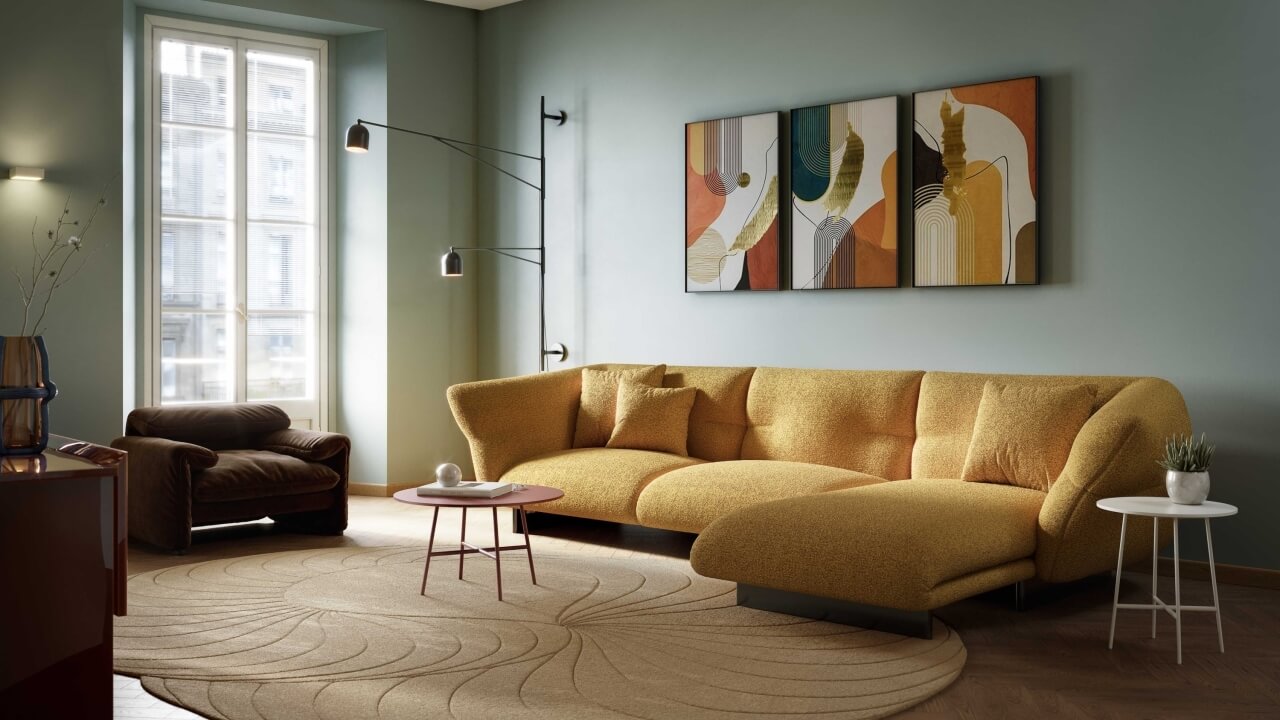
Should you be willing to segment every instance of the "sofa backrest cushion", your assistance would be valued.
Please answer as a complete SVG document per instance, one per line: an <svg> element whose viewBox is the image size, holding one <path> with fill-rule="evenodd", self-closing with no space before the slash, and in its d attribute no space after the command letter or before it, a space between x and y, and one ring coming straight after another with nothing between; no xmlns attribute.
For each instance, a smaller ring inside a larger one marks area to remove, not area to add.
<svg viewBox="0 0 1280 720"><path fill-rule="evenodd" d="M662 383L666 388L695 387L698 391L689 419L688 455L708 461L726 461L739 459L747 423L746 402L754 368L670 366Z"/></svg>
<svg viewBox="0 0 1280 720"><path fill-rule="evenodd" d="M915 440L916 405L923 371L859 371L758 368L752 377L746 405L748 423L740 457L747 460L782 460L813 463L848 469L892 480L910 478L912 448Z"/></svg>
<svg viewBox="0 0 1280 720"><path fill-rule="evenodd" d="M138 408L129 413L126 423L126 435L156 437L202 446L212 450L257 449L261 438L270 433L288 428L291 423L289 416L277 406L260 403L227 403Z"/></svg>
<svg viewBox="0 0 1280 720"><path fill-rule="evenodd" d="M961 478L985 385L989 381L1007 384L1030 384L1042 386L1089 385L1096 387L1094 413L1136 377L985 374L945 372L927 372L921 382L915 432L916 440L911 457L910 478Z"/></svg>

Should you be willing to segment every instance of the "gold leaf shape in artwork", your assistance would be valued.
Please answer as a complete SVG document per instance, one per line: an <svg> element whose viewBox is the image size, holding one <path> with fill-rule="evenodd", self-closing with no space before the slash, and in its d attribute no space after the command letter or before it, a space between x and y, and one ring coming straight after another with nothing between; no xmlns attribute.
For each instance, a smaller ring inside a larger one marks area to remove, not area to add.
<svg viewBox="0 0 1280 720"><path fill-rule="evenodd" d="M838 217L843 215L850 205L859 182L864 163L865 149L863 140L853 129L852 124L846 122L847 132L845 149L839 169L831 188L824 201L824 207L829 217Z"/></svg>
<svg viewBox="0 0 1280 720"><path fill-rule="evenodd" d="M771 177L761 204L756 213L738 235L729 252L745 252L757 244L777 216L778 210L778 179L776 175Z"/></svg>

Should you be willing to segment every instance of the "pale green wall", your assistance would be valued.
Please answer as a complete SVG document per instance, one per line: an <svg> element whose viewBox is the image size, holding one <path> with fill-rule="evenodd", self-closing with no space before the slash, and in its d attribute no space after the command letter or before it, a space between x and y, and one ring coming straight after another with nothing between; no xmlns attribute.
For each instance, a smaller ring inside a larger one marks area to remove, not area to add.
<svg viewBox="0 0 1280 720"><path fill-rule="evenodd" d="M12 32L0 48L0 166L29 165L46 167L50 179L37 185L0 180L0 257L5 269L28 264L31 215L53 216L70 190L86 208L100 185L119 176L93 237L106 241L94 267L75 281L51 310L48 336L54 377L63 393L51 407L54 432L105 442L120 433L125 410L137 403L133 329L137 321L135 200L132 181L137 139L131 55L140 17L152 10L331 36L336 81L345 81L341 54L351 33L383 34L382 100L365 109L362 88L334 87L348 117L334 117L330 137L336 144L355 115L468 139L474 136L476 12L414 0L153 0L135 11L131 0L52 0L14 4L5 19ZM444 284L431 269L447 244L474 245L474 168L417 138L374 136L383 156L367 165L349 164L345 153L332 154L334 191L351 190L344 214L336 196L332 222L335 306L335 337L335 371L344 376L330 402L335 428L353 434L357 446L352 481L377 484L418 482L438 461L466 459L466 443L453 424L443 395L446 385L475 376L474 283ZM0 332L17 332L17 286L0 305ZM360 71L345 80L360 82Z"/></svg>
<svg viewBox="0 0 1280 720"><path fill-rule="evenodd" d="M1220 443L1212 497L1241 505L1243 514L1215 525L1220 561L1280 569L1280 535L1269 515L1280 500L1280 322L1279 243L1272 214L1280 143L1280 97L1276 92L1280 2L1218 2L986 0L982 2L807 0L782 3L717 0L527 0L480 15L480 120L482 141L536 147L536 122L529 113L542 93L571 114L568 126L550 131L550 338L568 343L578 362L623 361L848 368L922 368L1043 373L1114 373L1164 376L1182 388L1196 425ZM682 291L683 123L692 120L888 94L1028 74L1043 76L1043 287L687 295ZM481 374L495 376L533 371L530 349L536 347L536 277L513 263L492 263L482 277ZM481 242L536 242L528 201L520 188L480 180ZM1198 554L1204 533L1190 526L1186 543Z"/></svg>
<svg viewBox="0 0 1280 720"><path fill-rule="evenodd" d="M18 334L21 323L20 293L10 269L29 269L32 256L30 230L37 214L41 234L51 226L71 193L73 216L86 217L103 186L109 184L107 204L85 241L94 250L92 265L56 294L49 311L46 335L53 377L61 394L49 407L53 432L101 442L114 438L122 424L124 357L132 342L126 335L124 269L129 242L122 234L124 199L121 182L124 129L123 71L125 5L117 1L48 0L5 4L5 39L0 47L0 177L0 334ZM8 167L34 166L46 169L46 180L39 183L8 181Z"/></svg>

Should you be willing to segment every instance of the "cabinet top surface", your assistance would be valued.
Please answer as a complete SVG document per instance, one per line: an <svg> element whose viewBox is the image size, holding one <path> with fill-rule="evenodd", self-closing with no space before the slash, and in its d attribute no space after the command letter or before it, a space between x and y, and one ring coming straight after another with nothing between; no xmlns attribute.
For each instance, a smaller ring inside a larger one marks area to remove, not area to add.
<svg viewBox="0 0 1280 720"><path fill-rule="evenodd" d="M114 460L124 454L111 449L58 436L51 436L48 448L42 454L27 456L0 456L0 481L21 480L43 478L84 477L97 477L114 472Z"/></svg>

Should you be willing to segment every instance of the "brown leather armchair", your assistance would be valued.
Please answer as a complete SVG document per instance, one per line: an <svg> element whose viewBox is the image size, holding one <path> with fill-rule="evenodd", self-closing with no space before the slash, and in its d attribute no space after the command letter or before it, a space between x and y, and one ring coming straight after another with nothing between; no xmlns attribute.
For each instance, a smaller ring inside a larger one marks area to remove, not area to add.
<svg viewBox="0 0 1280 720"><path fill-rule="evenodd" d="M276 406L252 403L141 408L129 413L125 436L114 441L111 446L129 453L129 536L169 550L183 552L190 546L192 527L257 520L269 516L287 530L316 534L341 535L347 526L347 495L350 440L342 434L290 429L290 418Z"/></svg>

